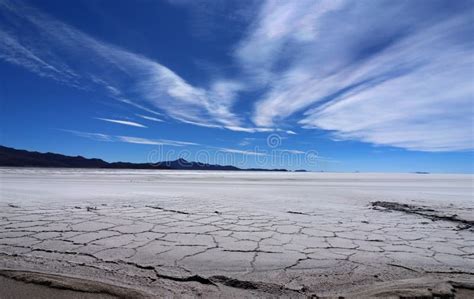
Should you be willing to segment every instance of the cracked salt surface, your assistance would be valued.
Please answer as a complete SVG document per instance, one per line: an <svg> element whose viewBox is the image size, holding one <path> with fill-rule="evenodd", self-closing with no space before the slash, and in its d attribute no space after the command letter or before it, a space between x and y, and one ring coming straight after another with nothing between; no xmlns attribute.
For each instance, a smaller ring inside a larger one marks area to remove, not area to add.
<svg viewBox="0 0 474 299"><path fill-rule="evenodd" d="M342 294L356 285L393 282L402 279L460 279L471 284L474 272L474 235L471 227L460 227L456 221L439 220L395 209L373 209L371 203L378 201L401 203L436 211L437 215L453 215L468 222L474 220L473 177L469 175L353 174L231 172L36 169L4 169L0 170L0 268L17 269L91 278L118 285L136 287L148 294L175 295L239 296L243 293L251 297L264 294L292 296Z"/></svg>

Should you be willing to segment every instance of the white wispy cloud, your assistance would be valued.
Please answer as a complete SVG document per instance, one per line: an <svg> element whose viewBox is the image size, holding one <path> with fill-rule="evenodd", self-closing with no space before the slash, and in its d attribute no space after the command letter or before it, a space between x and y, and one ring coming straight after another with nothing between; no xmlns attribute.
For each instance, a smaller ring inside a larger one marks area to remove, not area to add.
<svg viewBox="0 0 474 299"><path fill-rule="evenodd" d="M61 82L68 82L72 85L76 85L76 81L77 75L68 68L59 69L35 54L35 53L26 47L12 35L0 29L0 59L3 59L8 62L22 66L30 71L35 73L43 77L48 77Z"/></svg>
<svg viewBox="0 0 474 299"><path fill-rule="evenodd" d="M248 74L252 75L257 84L266 84L279 77L275 71L276 65L280 63L281 59L293 59L301 54L296 55L292 47L301 43L305 43L310 42L318 36L318 19L326 13L336 9L341 6L342 1L337 0L319 1L306 0L296 1L280 1L268 0L263 2L258 16L251 28L247 36L241 41L236 49L235 54L236 58L242 65Z"/></svg>
<svg viewBox="0 0 474 299"><path fill-rule="evenodd" d="M75 135L81 137L97 141L101 141L110 142L114 141L114 137L106 134L99 133L95 133L85 132L73 130L63 129L58 129L61 131L67 132Z"/></svg>
<svg viewBox="0 0 474 299"><path fill-rule="evenodd" d="M96 119L108 122L120 124L130 126L143 128L147 128L147 127L139 123L131 121L121 120L114 119L102 118L96 118Z"/></svg>
<svg viewBox="0 0 474 299"><path fill-rule="evenodd" d="M147 120L158 122L164 122L164 120L154 117L144 115L140 114L136 114L136 116L140 117Z"/></svg>
<svg viewBox="0 0 474 299"><path fill-rule="evenodd" d="M231 126L225 126L225 128L230 130L233 131L241 132L254 133L259 132L263 133L270 132L280 132L285 133L289 135L293 135L297 134L294 131L290 130L285 130L277 128L267 127L249 127Z"/></svg>
<svg viewBox="0 0 474 299"><path fill-rule="evenodd" d="M238 145L241 146L245 146L249 145L255 141L257 139L255 138L245 137L247 138L244 138L240 141Z"/></svg>
<svg viewBox="0 0 474 299"><path fill-rule="evenodd" d="M162 64L141 55L133 53L94 38L19 1L0 0L0 17L6 16L4 24L6 30L0 31L0 58L23 67L42 76L49 77L72 86L100 87L112 97L124 103L149 110L154 106L174 118L197 123L203 123L214 126L240 126L242 121L231 110L237 93L242 87L239 83L222 78L217 79L207 87L196 87ZM80 68L73 64L80 60ZM133 95L134 101L129 100ZM130 89L134 92L129 94Z"/></svg>
<svg viewBox="0 0 474 299"><path fill-rule="evenodd" d="M189 142L179 141L163 139L152 139L136 137L124 136L116 136L117 139L122 142L138 144L155 145L160 145L181 146L198 145L200 144Z"/></svg>
<svg viewBox="0 0 474 299"><path fill-rule="evenodd" d="M224 128L226 128L233 131L242 132L252 133L259 132L272 132L275 130L271 128L257 127L249 127L231 126L227 126Z"/></svg>
<svg viewBox="0 0 474 299"><path fill-rule="evenodd" d="M198 143L182 141L173 140L165 139L153 139L140 137L111 135L100 133L95 133L64 129L59 130L70 133L75 135L81 137L97 141L114 142L119 142L136 144L149 145L164 145L181 147L184 146L198 146Z"/></svg>
<svg viewBox="0 0 474 299"><path fill-rule="evenodd" d="M291 154L305 154L306 152L300 150L286 149L278 149L277 151L290 153Z"/></svg>
<svg viewBox="0 0 474 299"><path fill-rule="evenodd" d="M442 151L465 150L474 148L473 136L474 50L471 35L474 29L468 3L462 1L452 5L450 11L440 10L434 2L432 6L422 6L412 1L366 3L362 1L303 1L266 1L250 31L236 49L235 55L257 85L266 86L264 96L256 103L253 118L257 126L270 127L283 122L288 118L300 115L298 123L306 128L330 130L335 138L359 140L381 145L389 145L413 150L430 151Z"/></svg>
<svg viewBox="0 0 474 299"><path fill-rule="evenodd" d="M165 143L158 141L154 140L145 138L134 137L126 136L117 136L117 139L123 142L136 144L155 145L162 145Z"/></svg>
<svg viewBox="0 0 474 299"><path fill-rule="evenodd" d="M262 152L247 150L242 150L227 148L219 148L218 151L230 153L232 153L244 155L262 156L266 156L267 154Z"/></svg>

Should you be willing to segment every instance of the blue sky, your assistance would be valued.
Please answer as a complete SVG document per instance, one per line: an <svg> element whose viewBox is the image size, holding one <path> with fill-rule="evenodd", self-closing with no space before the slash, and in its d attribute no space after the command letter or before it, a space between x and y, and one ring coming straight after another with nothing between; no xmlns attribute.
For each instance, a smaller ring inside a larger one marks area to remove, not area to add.
<svg viewBox="0 0 474 299"><path fill-rule="evenodd" d="M60 1L54 0L20 1L0 0L0 144L17 148L102 158L109 161L151 162L182 157L192 160L249 167L278 167L329 171L432 172L473 172L474 20L474 5L472 1L347 1L341 0L255 1L149 0L127 1Z"/></svg>

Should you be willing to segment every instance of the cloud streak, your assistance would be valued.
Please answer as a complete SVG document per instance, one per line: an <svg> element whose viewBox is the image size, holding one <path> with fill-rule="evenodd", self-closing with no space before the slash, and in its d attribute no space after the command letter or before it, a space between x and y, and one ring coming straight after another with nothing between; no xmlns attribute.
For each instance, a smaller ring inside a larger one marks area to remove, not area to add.
<svg viewBox="0 0 474 299"><path fill-rule="evenodd" d="M110 135L99 133L95 133L85 132L73 130L63 129L58 129L61 131L73 134L74 135L85 138L97 141L110 142L114 141L114 137Z"/></svg>
<svg viewBox="0 0 474 299"><path fill-rule="evenodd" d="M135 115L144 119L156 122L164 122L164 120L154 117L138 114Z"/></svg>
<svg viewBox="0 0 474 299"><path fill-rule="evenodd" d="M267 154L262 152L254 151L242 150L227 148L218 148L218 151L229 153L232 153L244 155L261 156L267 156Z"/></svg>
<svg viewBox="0 0 474 299"><path fill-rule="evenodd" d="M126 136L109 135L101 133L93 133L74 130L60 129L62 131L70 133L77 136L97 141L112 142L118 142L135 144L148 145L163 145L180 147L185 146L198 146L199 144L197 143L181 141L164 139L154 139L138 137Z"/></svg>
<svg viewBox="0 0 474 299"><path fill-rule="evenodd" d="M108 122L125 125L130 126L143 128L147 128L147 127L139 123L131 121L121 120L114 119L102 118L96 118L96 119Z"/></svg>

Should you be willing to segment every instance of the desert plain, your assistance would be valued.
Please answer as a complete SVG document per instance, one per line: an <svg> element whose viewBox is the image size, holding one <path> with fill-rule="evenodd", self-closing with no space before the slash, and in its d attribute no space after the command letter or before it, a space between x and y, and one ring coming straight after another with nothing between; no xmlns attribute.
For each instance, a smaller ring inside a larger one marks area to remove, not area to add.
<svg viewBox="0 0 474 299"><path fill-rule="evenodd" d="M130 298L233 297L346 298L385 297L442 298L474 298L474 179L473 175L437 174L320 173L221 171L178 171L20 168L0 168L0 280L1 298Z"/></svg>

